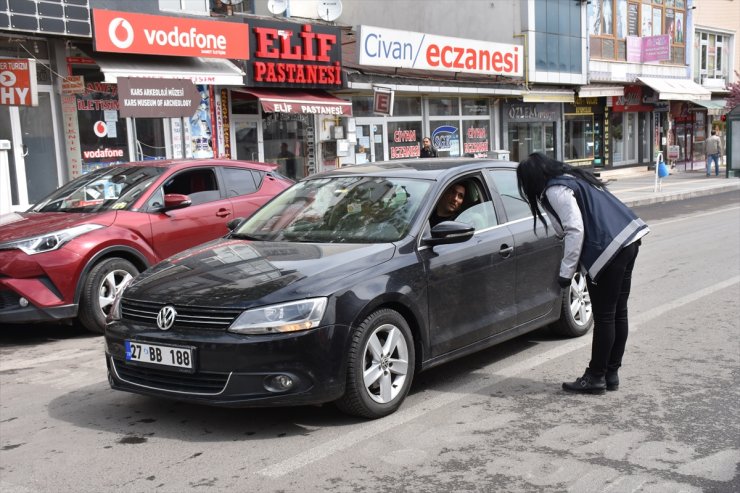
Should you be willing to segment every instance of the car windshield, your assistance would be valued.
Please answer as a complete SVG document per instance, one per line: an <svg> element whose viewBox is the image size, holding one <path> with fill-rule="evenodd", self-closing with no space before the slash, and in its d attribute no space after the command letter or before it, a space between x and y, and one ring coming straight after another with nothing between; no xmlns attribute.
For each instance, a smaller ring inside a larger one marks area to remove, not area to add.
<svg viewBox="0 0 740 493"><path fill-rule="evenodd" d="M233 232L234 236L258 240L333 243L373 243L397 241L407 235L412 222L431 186L431 182L425 180L360 176L346 176L304 180L294 185L258 211Z"/></svg>
<svg viewBox="0 0 740 493"><path fill-rule="evenodd" d="M120 210L129 208L134 201L166 170L162 167L122 166L102 168L81 176L58 189L50 195L32 207L28 212L100 212L108 210Z"/></svg>

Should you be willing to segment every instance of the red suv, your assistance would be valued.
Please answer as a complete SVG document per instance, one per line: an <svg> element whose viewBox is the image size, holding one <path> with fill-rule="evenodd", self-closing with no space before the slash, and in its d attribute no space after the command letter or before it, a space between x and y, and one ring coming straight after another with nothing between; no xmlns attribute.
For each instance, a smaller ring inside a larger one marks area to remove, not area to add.
<svg viewBox="0 0 740 493"><path fill-rule="evenodd" d="M274 165L228 160L190 160L186 161L152 161L110 166L84 175L64 185L26 212L0 215L0 323L27 323L79 318L85 328L102 334L105 324L105 319L117 291L134 276L156 262L190 247L220 237L228 232L227 223L236 218L249 216L274 196L292 184L291 180L278 174Z"/></svg>

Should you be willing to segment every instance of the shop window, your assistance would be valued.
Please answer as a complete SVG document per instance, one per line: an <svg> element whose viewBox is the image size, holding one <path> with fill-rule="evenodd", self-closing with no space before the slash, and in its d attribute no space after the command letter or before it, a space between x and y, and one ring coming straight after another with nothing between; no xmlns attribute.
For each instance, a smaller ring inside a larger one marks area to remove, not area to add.
<svg viewBox="0 0 740 493"><path fill-rule="evenodd" d="M274 113L268 113L262 121L263 129L264 161L278 164L279 172L288 177L295 180L302 178L311 172L310 168L315 166L315 162L309 162L316 159L314 153L314 142L313 115Z"/></svg>
<svg viewBox="0 0 740 493"><path fill-rule="evenodd" d="M232 114L246 114L255 115L259 113L259 109L258 107L259 103L257 99L245 99L234 97L232 97Z"/></svg>
<svg viewBox="0 0 740 493"><path fill-rule="evenodd" d="M460 148L460 120L442 120L440 121L430 121L432 146L438 151L438 157L458 157L461 155Z"/></svg>
<svg viewBox="0 0 740 493"><path fill-rule="evenodd" d="M421 97L398 97L397 95L394 99L394 108L393 117L411 116L418 117L422 114L421 107Z"/></svg>
<svg viewBox="0 0 740 493"><path fill-rule="evenodd" d="M422 133L422 124L419 120L415 122L388 122L387 126L388 130L388 134L389 156L391 160L396 159L412 158L420 156Z"/></svg>
<svg viewBox="0 0 740 493"><path fill-rule="evenodd" d="M459 102L458 98L430 98L428 103L429 107L429 116L444 116L459 115Z"/></svg>
<svg viewBox="0 0 740 493"><path fill-rule="evenodd" d="M564 130L564 146L563 153L565 161L578 160L593 160L594 156L594 119L592 114L586 115L565 115Z"/></svg>
<svg viewBox="0 0 740 493"><path fill-rule="evenodd" d="M373 96L352 96L351 100L353 109L353 117L376 116L373 111Z"/></svg>
<svg viewBox="0 0 740 493"><path fill-rule="evenodd" d="M462 136L463 140L463 155L475 155L487 153L490 149L490 120L464 120Z"/></svg>
<svg viewBox="0 0 740 493"><path fill-rule="evenodd" d="M137 160L157 160L166 158L166 152L167 148L164 133L164 124L163 119L157 118L135 118L134 122L136 145Z"/></svg>
<svg viewBox="0 0 740 493"><path fill-rule="evenodd" d="M490 114L489 100L484 98L462 98L462 116L481 116Z"/></svg>

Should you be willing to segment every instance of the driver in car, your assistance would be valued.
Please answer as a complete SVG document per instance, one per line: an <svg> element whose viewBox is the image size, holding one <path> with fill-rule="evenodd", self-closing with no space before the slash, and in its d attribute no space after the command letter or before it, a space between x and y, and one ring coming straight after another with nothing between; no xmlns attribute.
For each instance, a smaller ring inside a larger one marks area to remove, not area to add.
<svg viewBox="0 0 740 493"><path fill-rule="evenodd" d="M463 184L458 183L450 186L443 194L430 218L430 226L433 227L439 223L445 221L453 221L460 214L466 191Z"/></svg>

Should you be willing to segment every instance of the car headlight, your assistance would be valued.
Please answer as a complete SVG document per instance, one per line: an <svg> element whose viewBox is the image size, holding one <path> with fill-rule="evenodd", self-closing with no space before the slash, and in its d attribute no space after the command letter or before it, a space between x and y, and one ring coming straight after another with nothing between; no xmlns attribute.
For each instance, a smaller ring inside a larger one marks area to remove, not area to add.
<svg viewBox="0 0 740 493"><path fill-rule="evenodd" d="M103 225L95 224L84 224L81 225L50 233L25 239L8 242L0 244L0 250L19 249L29 255L48 252L58 249L66 243L79 236L94 230L105 227Z"/></svg>
<svg viewBox="0 0 740 493"><path fill-rule="evenodd" d="M327 298L315 298L279 304L248 310L242 313L229 328L229 332L255 335L260 334L283 333L307 330L319 326L327 304Z"/></svg>
<svg viewBox="0 0 740 493"><path fill-rule="evenodd" d="M121 309L121 301L125 290L132 282L134 278L130 277L123 282L116 293L110 310L106 318L106 323L121 320L122 316Z"/></svg>

